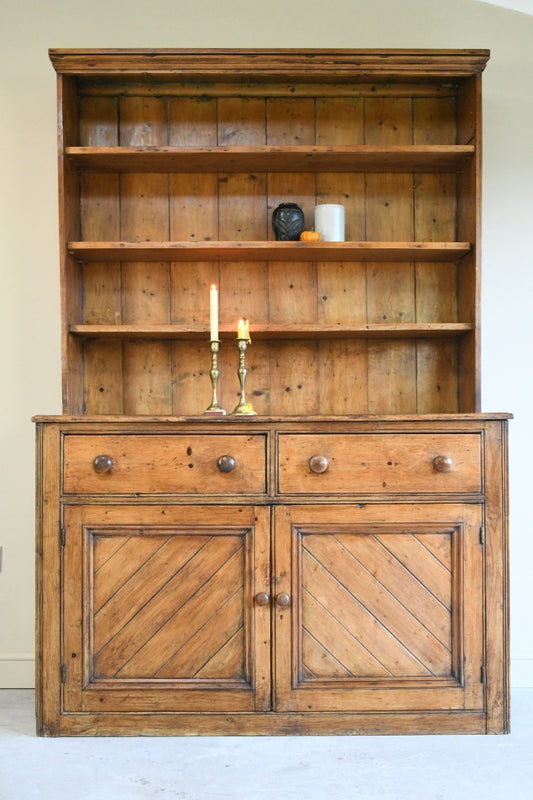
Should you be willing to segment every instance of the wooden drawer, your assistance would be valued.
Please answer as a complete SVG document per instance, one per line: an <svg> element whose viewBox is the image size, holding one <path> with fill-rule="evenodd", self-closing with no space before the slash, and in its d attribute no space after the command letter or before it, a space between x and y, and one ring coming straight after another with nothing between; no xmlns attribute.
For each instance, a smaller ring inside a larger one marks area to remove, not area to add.
<svg viewBox="0 0 533 800"><path fill-rule="evenodd" d="M292 434L279 436L279 490L281 494L293 494L412 493L473 493L481 491L481 439L479 434L407 433L403 434L385 433L381 434L338 434L316 435Z"/></svg>
<svg viewBox="0 0 533 800"><path fill-rule="evenodd" d="M66 435L64 441L63 489L65 493L105 493L204 494L257 494L266 492L266 444L264 435L236 435L166 434L162 435L140 434L107 435Z"/></svg>

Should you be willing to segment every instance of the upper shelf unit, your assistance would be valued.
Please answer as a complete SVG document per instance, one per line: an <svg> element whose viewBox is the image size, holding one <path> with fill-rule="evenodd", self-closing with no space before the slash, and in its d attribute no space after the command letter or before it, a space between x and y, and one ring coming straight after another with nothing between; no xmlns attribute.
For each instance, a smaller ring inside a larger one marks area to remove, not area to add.
<svg viewBox="0 0 533 800"><path fill-rule="evenodd" d="M253 341L247 355L249 389L258 413L278 416L377 413L454 413L480 410L479 313L481 146L481 75L489 55L486 50L52 50L50 55L58 75L60 220L62 268L64 411L71 414L200 414L209 402L209 286L219 286L221 405L234 407L237 397L235 333L237 319L248 317ZM345 242L276 242L271 222L273 209L283 202L295 202L303 209L306 229L313 229L316 204L343 204L346 214Z"/></svg>

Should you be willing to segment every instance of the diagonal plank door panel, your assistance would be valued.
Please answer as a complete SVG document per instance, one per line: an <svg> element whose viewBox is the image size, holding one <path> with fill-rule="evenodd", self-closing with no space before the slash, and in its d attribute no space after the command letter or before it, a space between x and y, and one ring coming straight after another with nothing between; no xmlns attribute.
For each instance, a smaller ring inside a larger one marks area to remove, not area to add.
<svg viewBox="0 0 533 800"><path fill-rule="evenodd" d="M167 572L153 558L116 595L117 603L110 601L102 609L94 608L95 673L99 677L110 677L117 675L132 677L154 677L171 654L159 647L171 634L168 630L173 619L175 629L180 627L180 621L196 596L196 610L202 604L202 600L211 590L212 581L230 558L238 554L231 578L242 586L244 553L242 539L237 534L213 537L207 542L205 536L181 536L169 533L154 537L165 540L158 553L168 550L178 552L175 564L170 566L174 574L167 581ZM201 608L194 624L199 624L205 612ZM96 650L100 640L105 641L101 650ZM98 574L94 576L95 588L98 583Z"/></svg>
<svg viewBox="0 0 533 800"><path fill-rule="evenodd" d="M153 617L158 599L162 599L165 591L171 593L176 583L182 580L184 568L189 565L188 571L205 546L209 537L191 536L185 535L178 537L163 533L159 536L149 536L150 549L145 552L145 561L138 564L136 571L130 577L124 569L122 556L123 548L117 551L116 557L106 563L106 567L113 566L114 572L110 574L109 568L104 576L101 570L94 570L92 586L93 590L94 650L101 659L103 649L112 640L116 649L119 641L124 638L123 631L128 635L132 634L132 626L128 625L139 613L143 618L143 631L147 633L147 617ZM127 538L118 533L114 536L94 536L93 545L95 552L99 549L102 540ZM135 541L135 537L127 537L129 543L138 545L139 552L144 550L145 542ZM113 583L113 594L105 587L108 583Z"/></svg>
<svg viewBox="0 0 533 800"><path fill-rule="evenodd" d="M482 609L482 549L479 542L480 507L476 506L436 504L398 504L393 513L378 504L343 506L294 506L276 509L275 536L275 578L278 591L291 595L290 613L276 608L276 708L287 710L363 710L382 706L389 709L460 707L484 702L479 670L482 658L482 637L478 623ZM465 597L467 577L473 590Z"/></svg>
<svg viewBox="0 0 533 800"><path fill-rule="evenodd" d="M228 592L233 592L235 585L239 587L242 599L243 554L241 545L228 559L225 552L221 554L217 553L214 562L210 564L209 576L203 584L195 583L190 597L178 608L170 600L166 612L166 620L159 629L116 673L118 677L157 677L163 669L161 677L188 678L194 677L191 673L173 673L171 667L172 660L190 638L208 622L228 600ZM241 623L243 612L242 601L236 619ZM243 665L239 677L245 680L243 652ZM235 547L235 542L230 543Z"/></svg>
<svg viewBox="0 0 533 800"><path fill-rule="evenodd" d="M383 631L388 639L386 647L378 649L379 660L392 675L400 676L450 674L450 651L444 646L420 623L411 607L406 607L396 595L396 585L390 580L386 571L377 572L373 550L379 548L379 543L366 530L355 533L340 533L336 535L306 534L302 540L302 550L314 556L334 580L338 581L345 590L346 603L342 606L325 601L331 614L344 615L353 621L356 628L363 624L364 617L375 622L375 627ZM365 645L372 654L374 648L372 635L365 640ZM360 552L359 545L362 540L370 552ZM308 575L303 567L303 584L307 587ZM398 648L405 650L403 660L397 657ZM410 534L395 534L403 539ZM308 576L311 583L310 592L313 588L312 577Z"/></svg>
<svg viewBox="0 0 533 800"><path fill-rule="evenodd" d="M210 507L125 506L70 507L66 510L65 571L76 590L65 607L65 652L70 654L65 692L65 709L118 711L124 706L143 711L147 691L164 710L252 710L270 706L269 611L253 604L254 593L268 587L269 563L269 510L250 507L217 507L216 516Z"/></svg>

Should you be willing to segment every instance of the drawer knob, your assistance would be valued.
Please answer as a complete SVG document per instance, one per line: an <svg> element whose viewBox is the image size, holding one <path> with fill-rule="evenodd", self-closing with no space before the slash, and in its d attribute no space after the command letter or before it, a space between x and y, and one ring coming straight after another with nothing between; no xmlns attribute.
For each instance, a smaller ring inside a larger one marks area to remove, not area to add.
<svg viewBox="0 0 533 800"><path fill-rule="evenodd" d="M276 596L276 602L279 607L284 608L288 607L290 604L291 600L289 595L285 593L281 593Z"/></svg>
<svg viewBox="0 0 533 800"><path fill-rule="evenodd" d="M107 473L111 471L113 467L113 460L110 456L106 455L98 455L93 462L93 466L95 471L100 474Z"/></svg>
<svg viewBox="0 0 533 800"><path fill-rule="evenodd" d="M326 472L329 466L329 462L326 456L318 455L313 455L308 461L310 471L316 474L320 474Z"/></svg>
<svg viewBox="0 0 533 800"><path fill-rule="evenodd" d="M235 459L229 455L223 455L218 458L217 463L218 469L224 473L228 473L234 470L236 465Z"/></svg>
<svg viewBox="0 0 533 800"><path fill-rule="evenodd" d="M270 597L268 593L264 592L260 592L256 595L255 600L257 605L262 606L267 606L270 602Z"/></svg>
<svg viewBox="0 0 533 800"><path fill-rule="evenodd" d="M453 467L453 459L447 456L439 455L433 459L433 465L434 469L438 472L446 473L451 471Z"/></svg>

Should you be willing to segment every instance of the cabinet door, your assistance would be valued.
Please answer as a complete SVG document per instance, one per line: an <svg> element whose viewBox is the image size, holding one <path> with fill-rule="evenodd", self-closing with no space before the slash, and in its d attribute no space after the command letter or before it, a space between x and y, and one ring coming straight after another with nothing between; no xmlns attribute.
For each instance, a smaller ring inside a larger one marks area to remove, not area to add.
<svg viewBox="0 0 533 800"><path fill-rule="evenodd" d="M420 504L347 506L297 506L277 508L275 528L275 617L276 709L288 711L332 711L483 709L482 671L483 547L480 543L481 508L478 504Z"/></svg>
<svg viewBox="0 0 533 800"><path fill-rule="evenodd" d="M191 711L237 711L270 708L270 608L255 602L255 595L269 590L269 509L242 507L72 505L64 508L65 539L62 574L63 616L64 710L94 712Z"/></svg>

